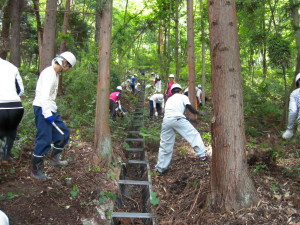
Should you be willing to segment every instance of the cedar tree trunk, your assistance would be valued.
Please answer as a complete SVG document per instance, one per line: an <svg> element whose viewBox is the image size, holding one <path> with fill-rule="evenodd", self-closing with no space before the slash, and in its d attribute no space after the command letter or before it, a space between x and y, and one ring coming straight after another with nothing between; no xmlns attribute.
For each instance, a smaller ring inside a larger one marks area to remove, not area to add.
<svg viewBox="0 0 300 225"><path fill-rule="evenodd" d="M212 144L213 150L211 172L211 192L207 202L210 209L220 211L224 210L229 211L254 206L258 201L256 190L249 175L245 152L245 139L241 72L237 27L236 9L234 0L208 0L211 49L212 75L213 116L212 123Z"/></svg>
<svg viewBox="0 0 300 225"><path fill-rule="evenodd" d="M57 0L47 0L46 9L46 13L44 25L43 39L42 50L42 55L40 56L41 60L41 66L40 70L42 70L48 66L51 65L51 62L55 55L55 48L56 28L56 20L57 4Z"/></svg>
<svg viewBox="0 0 300 225"><path fill-rule="evenodd" d="M100 38L99 59L99 63L97 93L96 117L95 122L95 137L94 141L97 154L99 156L101 165L106 166L111 163L112 155L111 138L110 134L109 121L109 98L110 76L110 66L111 44L112 17L112 0L102 0L101 6L103 7L100 11Z"/></svg>

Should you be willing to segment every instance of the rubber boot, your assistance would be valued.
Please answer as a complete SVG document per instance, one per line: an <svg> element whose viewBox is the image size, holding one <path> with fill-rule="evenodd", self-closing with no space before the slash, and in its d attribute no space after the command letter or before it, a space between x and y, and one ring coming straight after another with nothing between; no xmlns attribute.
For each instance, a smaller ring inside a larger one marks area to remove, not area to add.
<svg viewBox="0 0 300 225"><path fill-rule="evenodd" d="M0 138L0 159L4 158L3 157L4 149L4 142L3 138Z"/></svg>
<svg viewBox="0 0 300 225"><path fill-rule="evenodd" d="M45 181L49 178L44 174L43 169L44 171L44 161L43 157L38 157L32 156L32 168L31 177L32 177L39 180L44 181Z"/></svg>
<svg viewBox="0 0 300 225"><path fill-rule="evenodd" d="M62 161L59 159L61 154L63 150L59 149L55 147L54 146L50 157L50 165L55 166L66 166L68 165L68 161Z"/></svg>
<svg viewBox="0 0 300 225"><path fill-rule="evenodd" d="M5 137L3 143L3 152L2 163L9 163L11 160L11 151L13 146L14 138L13 138L9 136L7 137Z"/></svg>

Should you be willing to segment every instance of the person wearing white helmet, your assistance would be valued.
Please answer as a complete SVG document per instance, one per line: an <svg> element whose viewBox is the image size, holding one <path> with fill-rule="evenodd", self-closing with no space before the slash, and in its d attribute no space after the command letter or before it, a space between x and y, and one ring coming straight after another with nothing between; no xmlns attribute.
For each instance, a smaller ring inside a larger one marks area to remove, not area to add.
<svg viewBox="0 0 300 225"><path fill-rule="evenodd" d="M153 117L154 114L157 119L158 117L158 115L164 112L164 95L159 93L158 93L151 95L149 101L150 113L150 117Z"/></svg>
<svg viewBox="0 0 300 225"><path fill-rule="evenodd" d="M152 73L150 74L154 76L154 84L155 92L156 92L160 93L161 91L161 79L159 75L154 73L153 71Z"/></svg>
<svg viewBox="0 0 300 225"><path fill-rule="evenodd" d="M51 150L51 143L53 147L50 158L50 165L55 166L65 166L69 163L66 161L60 161L60 156L65 146L69 140L70 134L69 130L61 118L57 111L57 106L55 102L57 94L59 78L62 72L65 72L76 65L76 58L72 53L67 51L62 53L54 58L51 66L47 67L41 72L36 85L35 97L33 103L37 132L36 139L36 143L34 148L34 152L32 156L32 164L31 177L43 181L48 179L47 175L44 172L44 156ZM56 124L60 130L64 133L64 137L54 126Z"/></svg>
<svg viewBox="0 0 300 225"><path fill-rule="evenodd" d="M195 115L200 113L194 108L192 106L187 96L182 94L182 89L180 85L176 83L172 85L171 89L172 95L166 103L165 108L165 112L163 120L160 138L160 144L157 165L156 163L155 169L159 174L163 174L167 171L172 158L174 144L175 142L176 132L178 132L193 148L196 154L200 161L204 162L209 160L209 158L206 154L206 149L200 134L194 127L187 119L184 115L184 112L186 108Z"/></svg>
<svg viewBox="0 0 300 225"><path fill-rule="evenodd" d="M289 109L288 122L286 131L283 133L282 137L285 139L289 139L293 137L294 133L294 126L297 119L298 125L300 122L299 110L300 108L300 73L296 76L295 81L295 82L297 89L296 89L290 94Z"/></svg>
<svg viewBox="0 0 300 225"><path fill-rule="evenodd" d="M195 86L195 92L197 100L197 104L201 104L199 105L202 106L202 98L201 100L202 96L202 87L200 83L196 88ZM188 96L188 87L187 87L184 92L184 95Z"/></svg>
<svg viewBox="0 0 300 225"><path fill-rule="evenodd" d="M135 90L139 92L141 89L141 84L139 83L137 83L135 87Z"/></svg>
<svg viewBox="0 0 300 225"><path fill-rule="evenodd" d="M114 119L115 119L116 115L116 111L119 110L123 111L122 110L121 101L121 96L122 88L121 86L117 86L116 91L112 92L109 97L110 99L110 103L109 107L110 111L110 117Z"/></svg>
<svg viewBox="0 0 300 225"><path fill-rule="evenodd" d="M169 77L169 82L167 83L167 87L165 92L166 96L166 102L168 98L172 95L171 90L172 85L176 83L174 74L170 74Z"/></svg>

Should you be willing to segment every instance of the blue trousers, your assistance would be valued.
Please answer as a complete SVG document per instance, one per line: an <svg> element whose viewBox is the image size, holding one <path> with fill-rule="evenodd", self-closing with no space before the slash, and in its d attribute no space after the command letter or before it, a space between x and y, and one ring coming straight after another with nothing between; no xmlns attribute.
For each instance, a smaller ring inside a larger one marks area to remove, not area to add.
<svg viewBox="0 0 300 225"><path fill-rule="evenodd" d="M150 116L153 116L154 114L154 105L152 100L149 100L150 110ZM160 114L161 112L161 107L160 103L156 103L156 108L158 113Z"/></svg>
<svg viewBox="0 0 300 225"><path fill-rule="evenodd" d="M53 143L55 148L61 148L61 149L68 143L70 135L69 129L66 126L58 113L52 113L55 120L56 125L64 132L65 136L64 142L60 143L61 139L62 141L62 136L53 125L46 121L42 113L42 108L37 106L34 106L34 110L36 126L37 130L36 138L36 142L34 150L34 156L39 157L43 157L51 148L51 144Z"/></svg>

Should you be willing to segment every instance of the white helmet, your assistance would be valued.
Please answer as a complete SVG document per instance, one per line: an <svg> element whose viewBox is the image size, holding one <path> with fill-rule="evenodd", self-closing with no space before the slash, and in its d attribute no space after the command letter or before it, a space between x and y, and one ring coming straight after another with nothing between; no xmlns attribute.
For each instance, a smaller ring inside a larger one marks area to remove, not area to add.
<svg viewBox="0 0 300 225"><path fill-rule="evenodd" d="M153 72L151 72L151 75L155 75L155 73Z"/></svg>
<svg viewBox="0 0 300 225"><path fill-rule="evenodd" d="M202 85L200 84L199 83L198 88L202 88Z"/></svg>
<svg viewBox="0 0 300 225"><path fill-rule="evenodd" d="M295 79L295 84L300 78L300 73L298 73Z"/></svg>
<svg viewBox="0 0 300 225"><path fill-rule="evenodd" d="M134 76L137 77L138 76L135 72Z"/></svg>
<svg viewBox="0 0 300 225"><path fill-rule="evenodd" d="M176 88L178 88L182 90L182 87L177 83L173 84L171 87L171 91Z"/></svg>
<svg viewBox="0 0 300 225"><path fill-rule="evenodd" d="M137 86L141 85L139 84L141 83L137 83Z"/></svg>
<svg viewBox="0 0 300 225"><path fill-rule="evenodd" d="M73 68L76 63L76 58L73 53L72 53L68 51L61 53L60 56L61 57L67 61Z"/></svg>
<svg viewBox="0 0 300 225"><path fill-rule="evenodd" d="M115 89L122 91L122 87L121 86L117 86L117 88Z"/></svg>
<svg viewBox="0 0 300 225"><path fill-rule="evenodd" d="M175 77L174 74L170 74L169 77L170 78L174 78Z"/></svg>

